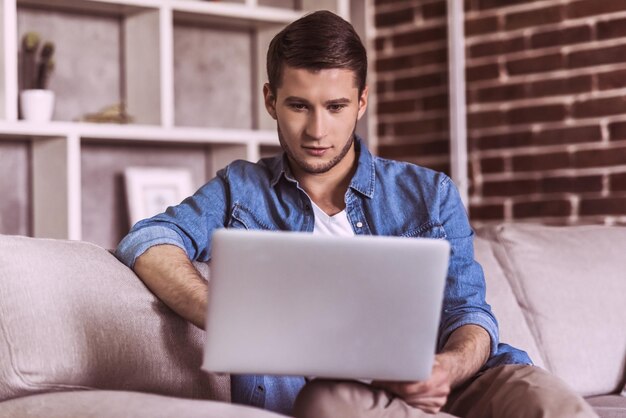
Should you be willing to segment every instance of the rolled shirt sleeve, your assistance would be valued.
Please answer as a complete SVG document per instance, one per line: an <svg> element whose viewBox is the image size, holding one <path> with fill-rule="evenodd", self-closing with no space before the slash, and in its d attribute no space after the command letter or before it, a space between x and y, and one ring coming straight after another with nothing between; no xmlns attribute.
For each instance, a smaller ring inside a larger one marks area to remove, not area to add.
<svg viewBox="0 0 626 418"><path fill-rule="evenodd" d="M469 223L466 211L455 186L449 177L445 176L439 185L440 212L439 217L451 247L451 251L439 332L438 351L442 350L451 333L462 326L471 324L482 327L489 335L491 340L490 349L490 356L494 356L498 350L499 337L497 321L485 299L486 287L483 270L479 263L475 260L473 244L474 233Z"/></svg>
<svg viewBox="0 0 626 418"><path fill-rule="evenodd" d="M167 208L165 212L148 219L141 220L134 225L129 233L119 244L115 252L116 257L130 268L134 266L136 259L147 250L153 246L165 244L175 245L184 250L191 260L207 261L210 257L212 232L216 229L224 227L227 221L227 211L228 191L226 179L227 169L219 171L215 178L200 188L194 195L187 198L178 205Z"/></svg>
<svg viewBox="0 0 626 418"><path fill-rule="evenodd" d="M120 242L115 252L116 257L126 265L131 268L134 266L136 259L151 247L156 245L169 244L174 245L184 250L185 248L183 241L179 234L170 228L154 224L134 229Z"/></svg>

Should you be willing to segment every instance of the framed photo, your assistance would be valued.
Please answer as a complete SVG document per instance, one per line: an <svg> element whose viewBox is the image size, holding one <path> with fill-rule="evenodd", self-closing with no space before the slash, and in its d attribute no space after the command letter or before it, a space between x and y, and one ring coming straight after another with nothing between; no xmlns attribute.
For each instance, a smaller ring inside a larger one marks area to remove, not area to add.
<svg viewBox="0 0 626 418"><path fill-rule="evenodd" d="M159 168L132 167L125 169L124 173L130 225L133 225L140 220L151 217L164 211L169 206L176 205L193 193L191 174L188 169L180 168Z"/></svg>

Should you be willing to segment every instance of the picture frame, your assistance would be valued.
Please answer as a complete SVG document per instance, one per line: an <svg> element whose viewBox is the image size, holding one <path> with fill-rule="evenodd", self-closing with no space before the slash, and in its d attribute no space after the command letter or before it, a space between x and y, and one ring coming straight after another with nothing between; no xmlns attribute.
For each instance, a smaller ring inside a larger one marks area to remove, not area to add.
<svg viewBox="0 0 626 418"><path fill-rule="evenodd" d="M151 217L165 211L168 206L176 205L193 193L192 179L190 170L182 168L127 167L124 171L124 176L130 226L143 219Z"/></svg>

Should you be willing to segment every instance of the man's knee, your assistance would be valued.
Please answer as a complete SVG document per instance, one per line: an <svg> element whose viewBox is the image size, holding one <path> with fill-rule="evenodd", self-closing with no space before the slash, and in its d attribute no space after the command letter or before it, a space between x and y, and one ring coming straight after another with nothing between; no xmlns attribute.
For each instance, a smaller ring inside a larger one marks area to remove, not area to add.
<svg viewBox="0 0 626 418"><path fill-rule="evenodd" d="M502 366L489 370L468 387L450 406L452 411L467 416L478 417L491 416L484 411L492 411L494 416L531 416L579 418L597 417L592 408L559 378L542 369L532 366Z"/></svg>
<svg viewBox="0 0 626 418"><path fill-rule="evenodd" d="M294 415L298 418L353 417L362 416L361 412L364 406L363 404L371 391L364 385L358 382L316 379L306 384L300 392L295 402L294 411Z"/></svg>
<svg viewBox="0 0 626 418"><path fill-rule="evenodd" d="M532 366L527 366L520 370L521 375L519 379L523 381L526 395L526 402L529 402L537 411L541 411L551 417L565 417L570 418L597 417L597 415L586 401L562 380L556 376L540 368Z"/></svg>

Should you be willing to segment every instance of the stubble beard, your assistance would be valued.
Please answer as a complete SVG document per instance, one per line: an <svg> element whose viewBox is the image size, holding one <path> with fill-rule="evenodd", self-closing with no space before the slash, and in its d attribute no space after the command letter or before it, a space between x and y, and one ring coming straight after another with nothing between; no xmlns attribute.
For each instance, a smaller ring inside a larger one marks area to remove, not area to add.
<svg viewBox="0 0 626 418"><path fill-rule="evenodd" d="M321 163L316 165L307 163L306 161L296 156L292 149L287 144L284 139L279 123L277 121L277 128L280 145L287 155L290 161L295 163L301 170L308 174L322 174L327 172L340 163L346 156L350 150L355 140L356 120L351 134L338 155L326 163Z"/></svg>

